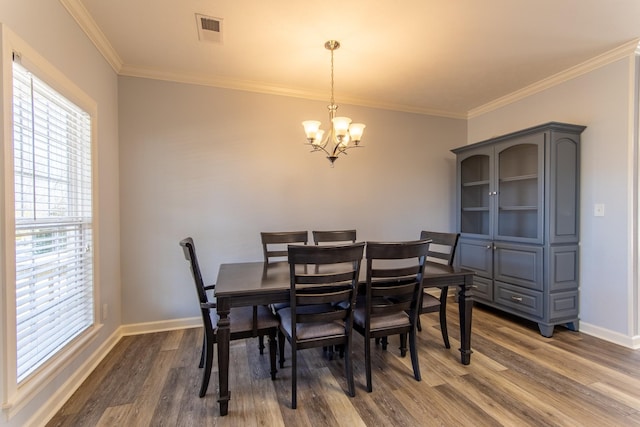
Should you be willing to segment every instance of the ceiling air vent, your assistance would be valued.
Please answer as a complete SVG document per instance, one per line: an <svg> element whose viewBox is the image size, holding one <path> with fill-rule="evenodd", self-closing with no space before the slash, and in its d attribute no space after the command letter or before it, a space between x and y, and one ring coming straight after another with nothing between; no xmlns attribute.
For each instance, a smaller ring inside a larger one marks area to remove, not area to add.
<svg viewBox="0 0 640 427"><path fill-rule="evenodd" d="M203 15L201 14L196 14L196 18L198 31L198 36L200 41L205 41L221 43L222 41L222 19Z"/></svg>

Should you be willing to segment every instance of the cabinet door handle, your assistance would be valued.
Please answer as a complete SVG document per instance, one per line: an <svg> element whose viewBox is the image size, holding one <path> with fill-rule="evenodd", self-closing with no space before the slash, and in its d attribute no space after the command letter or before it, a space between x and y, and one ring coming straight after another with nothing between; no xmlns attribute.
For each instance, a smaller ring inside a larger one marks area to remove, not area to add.
<svg viewBox="0 0 640 427"><path fill-rule="evenodd" d="M492 249L492 245L488 245L487 244L486 249Z"/></svg>
<svg viewBox="0 0 640 427"><path fill-rule="evenodd" d="M522 297L512 296L512 298L511 296L512 300L519 302L522 302L523 298Z"/></svg>

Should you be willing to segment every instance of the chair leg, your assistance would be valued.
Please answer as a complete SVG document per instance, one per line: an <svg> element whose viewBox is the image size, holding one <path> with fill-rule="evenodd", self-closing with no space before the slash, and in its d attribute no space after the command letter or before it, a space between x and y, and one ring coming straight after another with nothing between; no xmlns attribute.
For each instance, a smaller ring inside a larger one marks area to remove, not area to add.
<svg viewBox="0 0 640 427"><path fill-rule="evenodd" d="M201 353L201 357L199 363L199 368L203 368L204 366L205 355L206 349L206 334L207 333L203 334L203 339Z"/></svg>
<svg viewBox="0 0 640 427"><path fill-rule="evenodd" d="M446 348L449 349L450 347L450 343L448 337L447 324L446 311L446 307L448 291L448 287L443 287L440 299L440 304L439 315L441 331L444 343Z"/></svg>
<svg viewBox="0 0 640 427"><path fill-rule="evenodd" d="M418 331L422 331L420 316L420 315L419 313L417 320L417 329Z"/></svg>
<svg viewBox="0 0 640 427"><path fill-rule="evenodd" d="M258 337L259 341L259 351L260 355L263 355L264 353L264 347L265 349L264 341L264 337L265 336L261 335Z"/></svg>
<svg viewBox="0 0 640 427"><path fill-rule="evenodd" d="M410 344L409 342L412 364L414 373L414 377L417 381L421 381L421 376L420 372L418 355L417 348L416 329L415 331L415 327L409 334L409 338Z"/></svg>
<svg viewBox="0 0 640 427"><path fill-rule="evenodd" d="M291 375L292 379L292 409L297 409L297 349L294 343L292 341L292 356L291 354L292 371Z"/></svg>
<svg viewBox="0 0 640 427"><path fill-rule="evenodd" d="M342 350L341 351L344 355L344 350L346 346L345 363L345 373L347 381L348 393L350 397L355 397L355 388L353 371L352 360L351 342L351 337L349 337L347 343L340 346Z"/></svg>
<svg viewBox="0 0 640 427"><path fill-rule="evenodd" d="M365 353L365 368L366 372L367 392L372 392L372 384L371 361L371 342L370 338L366 337L364 345Z"/></svg>
<svg viewBox="0 0 640 427"><path fill-rule="evenodd" d="M206 395L206 394L210 378L213 360L213 336L205 338L206 347L205 354L205 363L202 381L201 388L199 394L200 399Z"/></svg>
<svg viewBox="0 0 640 427"><path fill-rule="evenodd" d="M279 329L278 333L279 357L280 368L284 368L285 356L285 343L286 339L284 334Z"/></svg>
<svg viewBox="0 0 640 427"><path fill-rule="evenodd" d="M277 332L273 331L269 333L269 349L271 373L271 379L275 381L277 372L276 365L276 356L277 350L276 337L276 333Z"/></svg>
<svg viewBox="0 0 640 427"><path fill-rule="evenodd" d="M388 342L388 338L386 335L384 338L383 336L381 340L383 352L387 350Z"/></svg>
<svg viewBox="0 0 640 427"><path fill-rule="evenodd" d="M405 333L403 333L399 335L400 339L400 345L399 349L400 351L401 357L405 357L406 356L407 348L407 334Z"/></svg>

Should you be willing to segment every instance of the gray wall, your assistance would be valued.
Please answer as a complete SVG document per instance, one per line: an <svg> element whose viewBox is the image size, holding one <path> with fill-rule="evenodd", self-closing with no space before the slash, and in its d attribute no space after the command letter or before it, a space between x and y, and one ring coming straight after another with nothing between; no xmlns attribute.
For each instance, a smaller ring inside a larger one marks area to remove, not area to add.
<svg viewBox="0 0 640 427"><path fill-rule="evenodd" d="M197 316L195 290L178 241L189 235L194 237L207 282L215 282L219 263L262 259L259 231L357 228L361 240L418 238L421 229L455 230L454 202L455 158L449 149L466 144L466 121L340 105L340 113L367 124L361 149L355 149L337 160L334 169L320 153L311 153L305 142L301 121L315 118L328 123L326 103L200 86L127 77L119 78L123 312L123 325Z"/></svg>

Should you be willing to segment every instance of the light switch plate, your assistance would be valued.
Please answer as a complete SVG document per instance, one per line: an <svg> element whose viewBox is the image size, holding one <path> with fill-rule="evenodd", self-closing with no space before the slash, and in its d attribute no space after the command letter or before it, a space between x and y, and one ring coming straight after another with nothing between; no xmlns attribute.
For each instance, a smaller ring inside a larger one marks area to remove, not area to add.
<svg viewBox="0 0 640 427"><path fill-rule="evenodd" d="M605 214L605 205L603 204L595 204L594 207L594 216L604 216Z"/></svg>

